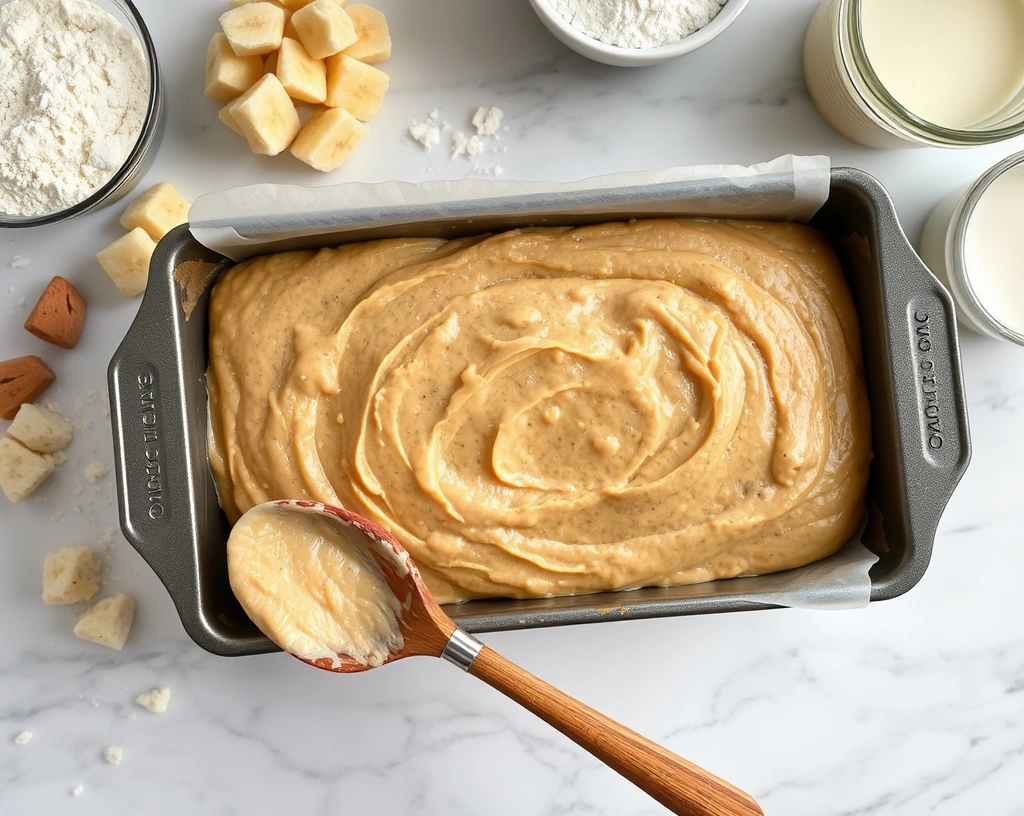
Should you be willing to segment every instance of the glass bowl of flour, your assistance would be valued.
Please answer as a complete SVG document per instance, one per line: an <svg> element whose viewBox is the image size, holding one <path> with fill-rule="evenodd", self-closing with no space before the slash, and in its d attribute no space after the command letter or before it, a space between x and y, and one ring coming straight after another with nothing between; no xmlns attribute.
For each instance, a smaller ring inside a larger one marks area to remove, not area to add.
<svg viewBox="0 0 1024 816"><path fill-rule="evenodd" d="M723 32L744 10L749 0L529 0L541 21L558 40L581 55L604 64L626 67L639 67L668 61L700 48Z"/></svg>
<svg viewBox="0 0 1024 816"><path fill-rule="evenodd" d="M15 228L57 223L117 200L134 186L151 164L163 130L164 104L155 48L141 16L130 0L9 0L0 3L0 76L4 77L4 97L0 102L0 227Z"/></svg>

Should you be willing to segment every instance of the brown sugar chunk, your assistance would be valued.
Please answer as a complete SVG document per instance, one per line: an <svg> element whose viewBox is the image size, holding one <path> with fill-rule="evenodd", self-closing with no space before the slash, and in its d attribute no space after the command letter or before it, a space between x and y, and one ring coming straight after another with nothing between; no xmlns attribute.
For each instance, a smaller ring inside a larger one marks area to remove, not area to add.
<svg viewBox="0 0 1024 816"><path fill-rule="evenodd" d="M25 323L25 329L37 337L65 349L69 349L75 346L79 339L84 325L86 312L86 303L74 285L60 276L55 276L44 290Z"/></svg>
<svg viewBox="0 0 1024 816"><path fill-rule="evenodd" d="M0 419L13 420L22 404L32 401L48 387L56 379L53 371L37 356L25 356L0 362Z"/></svg>

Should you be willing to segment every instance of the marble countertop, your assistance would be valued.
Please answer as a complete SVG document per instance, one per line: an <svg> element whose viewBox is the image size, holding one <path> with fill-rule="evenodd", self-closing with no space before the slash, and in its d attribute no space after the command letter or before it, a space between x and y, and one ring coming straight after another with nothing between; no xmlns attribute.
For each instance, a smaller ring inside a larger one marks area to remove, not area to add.
<svg viewBox="0 0 1024 816"><path fill-rule="evenodd" d="M78 427L66 464L33 501L0 507L0 813L163 814L565 814L603 816L663 813L655 803L517 706L440 661L408 660L363 676L335 677L281 655L229 660L204 653L188 639L162 586L116 529L113 476L92 485L82 477L87 463L113 461L103 394L107 361L135 314L139 301L121 299L91 256L119 234L117 205L59 226L0 233L0 358L39 353L59 375L51 393ZM845 612L778 611L632 622L486 635L485 641L543 678L751 792L773 816L840 814L1024 814L1024 599L1020 461L1024 444L1024 351L965 333L962 348L974 445L974 459L938 530L933 561L919 587L895 600ZM963 152L922 149L882 152L854 145L831 130L811 104L802 79L799 47L816 0L755 0L731 29L705 48L672 64L636 71L592 64L561 47L542 27L525 0L379 0L393 31L392 88L363 148L331 178L315 175L288 157L251 157L216 119L216 106L202 97L203 52L224 3L137 1L155 39L167 84L169 125L156 162L143 185L168 179L189 196L256 180L319 184L337 181L420 180L482 175L496 163L506 178L568 180L609 172L698 163L753 163L786 153L822 153L875 174L888 189L914 242L933 203L1012 151L1024 149L1024 141ZM121 654L78 640L70 633L77 609L44 606L38 598L45 551L110 538L108 588L135 595L139 610L129 642ZM36 296L53 273L73 279L89 302L89 321L79 348L68 353L45 345L20 328ZM478 105L500 105L506 116L496 153L452 161L443 146L427 153L403 135L410 122L438 107L441 118L466 131ZM133 704L135 695L158 685L173 689L169 711L155 716ZM119 768L105 762L101 752L112 743L125 749ZM26 728L35 735L27 746L13 741ZM16 254L31 260L24 268L9 267Z"/></svg>

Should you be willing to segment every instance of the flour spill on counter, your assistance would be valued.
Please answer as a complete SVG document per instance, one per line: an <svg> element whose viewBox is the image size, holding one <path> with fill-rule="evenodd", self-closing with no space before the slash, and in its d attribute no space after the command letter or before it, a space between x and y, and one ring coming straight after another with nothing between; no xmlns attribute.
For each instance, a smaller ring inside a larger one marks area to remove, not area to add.
<svg viewBox="0 0 1024 816"><path fill-rule="evenodd" d="M485 163L478 158L486 152L497 153L499 148L492 143L500 138L500 131L509 129L502 126L504 112L496 106L480 107L476 109L470 120L472 126L476 131L475 135L453 127L449 122L442 120L439 107L431 110L423 120L411 122L406 134L428 152L441 143L443 134L450 133L449 157L454 161L462 158L471 159L473 172L495 176L503 174L503 168L496 163Z"/></svg>

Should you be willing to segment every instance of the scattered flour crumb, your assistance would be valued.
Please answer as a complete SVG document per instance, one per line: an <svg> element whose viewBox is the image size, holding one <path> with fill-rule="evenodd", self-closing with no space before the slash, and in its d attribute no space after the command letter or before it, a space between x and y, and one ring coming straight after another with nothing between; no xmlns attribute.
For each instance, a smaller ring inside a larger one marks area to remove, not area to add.
<svg viewBox="0 0 1024 816"><path fill-rule="evenodd" d="M98 542L99 549L106 551L111 551L116 549L115 534L115 530L111 527L106 527Z"/></svg>
<svg viewBox="0 0 1024 816"><path fill-rule="evenodd" d="M87 465L84 471L85 478L91 483L95 483L106 475L108 471L107 466L102 462L97 460Z"/></svg>
<svg viewBox="0 0 1024 816"><path fill-rule="evenodd" d="M437 119L433 112L428 118L422 122L413 123L408 130L408 134L426 150L428 151L440 142L441 128L439 127Z"/></svg>
<svg viewBox="0 0 1024 816"><path fill-rule="evenodd" d="M17 304L19 307L23 307L27 304L25 303L27 302L25 297L23 297L18 300Z"/></svg>
<svg viewBox="0 0 1024 816"><path fill-rule="evenodd" d="M451 152L451 158L455 159L461 156L466 156L475 157L484 151L484 144L482 140L479 136L475 135L468 137L461 131L454 131Z"/></svg>
<svg viewBox="0 0 1024 816"><path fill-rule="evenodd" d="M138 695L135 702L140 706L153 713L164 713L167 709L170 697L170 689L166 687L161 687Z"/></svg>
<svg viewBox="0 0 1024 816"><path fill-rule="evenodd" d="M19 254L15 254L10 262L10 268L22 268L26 267L31 263L31 259L25 256Z"/></svg>
<svg viewBox="0 0 1024 816"><path fill-rule="evenodd" d="M80 797L84 790L84 786L80 784L73 787L70 792L72 796L76 797Z"/></svg>
<svg viewBox="0 0 1024 816"><path fill-rule="evenodd" d="M26 730L18 734L14 739L14 743L17 745L25 745L29 743L33 737L32 733Z"/></svg>
<svg viewBox="0 0 1024 816"><path fill-rule="evenodd" d="M62 520L65 514L61 511L55 511L51 516L51 522L56 523Z"/></svg>
<svg viewBox="0 0 1024 816"><path fill-rule="evenodd" d="M107 762L115 766L120 765L123 758L124 752L120 746L108 746L104 751L104 757Z"/></svg>
<svg viewBox="0 0 1024 816"><path fill-rule="evenodd" d="M452 128L448 122L440 120L438 108L431 111L424 121L411 123L408 131L409 135L428 151L440 142L442 133L451 132L450 157L453 161L464 157L472 160L473 171L484 175L495 176L502 175L503 169L499 164L486 164L475 160L486 151L493 153L499 152L496 146L490 148L491 140L500 138L498 133L509 129L502 125L504 114L502 110L495 106L477 108L470 118L476 133L471 134Z"/></svg>
<svg viewBox="0 0 1024 816"><path fill-rule="evenodd" d="M479 107L472 118L472 123L480 136L495 136L501 127L502 118L504 114L502 110L494 106L488 107Z"/></svg>
<svg viewBox="0 0 1024 816"><path fill-rule="evenodd" d="M99 394L98 390L93 388L87 388L85 392L85 400L86 404L92 404L96 402L98 398Z"/></svg>

